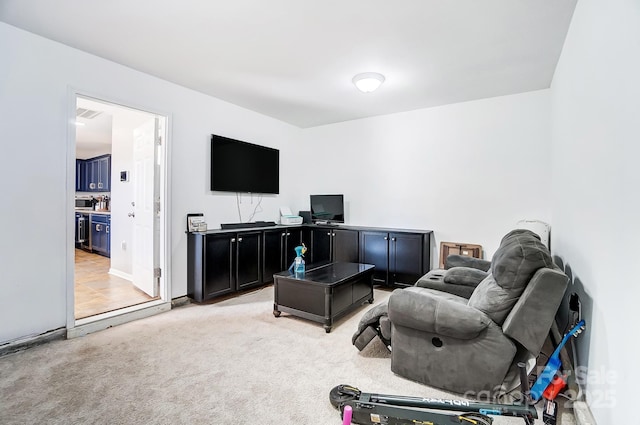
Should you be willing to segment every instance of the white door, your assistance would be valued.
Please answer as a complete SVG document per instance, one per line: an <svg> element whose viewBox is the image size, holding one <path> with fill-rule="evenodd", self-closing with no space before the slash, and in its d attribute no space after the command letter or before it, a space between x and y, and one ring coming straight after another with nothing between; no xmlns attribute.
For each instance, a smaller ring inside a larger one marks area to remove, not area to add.
<svg viewBox="0 0 640 425"><path fill-rule="evenodd" d="M159 191L157 182L159 173L157 169L156 147L160 142L160 125L159 118L154 118L134 130L133 157L133 172L132 179L134 186L134 197L129 215L133 221L133 257L132 264L134 285L152 297L159 296L159 277L153 272L158 266L159 251L158 247L159 217Z"/></svg>

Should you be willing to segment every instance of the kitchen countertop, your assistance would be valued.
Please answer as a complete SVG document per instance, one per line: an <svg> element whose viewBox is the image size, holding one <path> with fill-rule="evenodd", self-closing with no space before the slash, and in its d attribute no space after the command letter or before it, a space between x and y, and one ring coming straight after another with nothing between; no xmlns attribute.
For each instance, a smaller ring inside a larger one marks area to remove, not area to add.
<svg viewBox="0 0 640 425"><path fill-rule="evenodd" d="M78 212L86 214L94 214L111 215L111 211L101 211L93 210L79 209L75 209L75 212Z"/></svg>

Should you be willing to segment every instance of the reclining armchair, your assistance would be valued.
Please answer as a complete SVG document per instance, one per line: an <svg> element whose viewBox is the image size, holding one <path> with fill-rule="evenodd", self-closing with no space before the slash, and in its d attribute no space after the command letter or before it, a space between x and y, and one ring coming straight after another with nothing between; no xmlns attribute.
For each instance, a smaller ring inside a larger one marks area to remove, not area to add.
<svg viewBox="0 0 640 425"><path fill-rule="evenodd" d="M548 334L568 283L568 278L553 262L549 252L536 234L528 230L519 229L510 232L502 240L483 279L474 289L468 299L448 292L417 286L395 290L389 298L388 305L375 307L381 315L377 323L364 326L362 322L352 341L358 347L366 345L364 335L373 331L382 337L380 324L384 323L386 334L383 339L391 348L391 370L400 376L435 387L458 393L501 390L508 391L504 384L517 375L517 362L537 357Z"/></svg>
<svg viewBox="0 0 640 425"><path fill-rule="evenodd" d="M446 292L466 298L469 298L479 283L489 275L490 271L491 262L486 260L460 255L453 254L448 256L445 260L445 268L430 271L416 282L415 286L428 288Z"/></svg>

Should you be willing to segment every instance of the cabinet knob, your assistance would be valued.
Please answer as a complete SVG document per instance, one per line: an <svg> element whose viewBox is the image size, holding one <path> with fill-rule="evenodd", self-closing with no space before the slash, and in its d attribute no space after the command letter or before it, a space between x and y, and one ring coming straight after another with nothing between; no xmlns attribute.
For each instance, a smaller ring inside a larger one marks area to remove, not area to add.
<svg viewBox="0 0 640 425"><path fill-rule="evenodd" d="M288 233L286 233L287 236L291 236L290 235L289 231Z"/></svg>
<svg viewBox="0 0 640 425"><path fill-rule="evenodd" d="M130 217L135 217L135 212L131 212L127 214L129 218Z"/></svg>
<svg viewBox="0 0 640 425"><path fill-rule="evenodd" d="M285 237L286 235L286 233L282 233L281 236L281 237Z"/></svg>
<svg viewBox="0 0 640 425"><path fill-rule="evenodd" d="M236 240L237 239L233 238L231 240L232 243L236 242Z"/></svg>
<svg viewBox="0 0 640 425"><path fill-rule="evenodd" d="M393 241L396 241L396 238L394 237L390 239Z"/></svg>
<svg viewBox="0 0 640 425"><path fill-rule="evenodd" d="M238 242L242 242L243 238L238 238Z"/></svg>
<svg viewBox="0 0 640 425"><path fill-rule="evenodd" d="M329 232L326 234L329 236L331 236L331 233Z"/></svg>
<svg viewBox="0 0 640 425"><path fill-rule="evenodd" d="M388 240L389 238L385 236L384 239L384 240Z"/></svg>

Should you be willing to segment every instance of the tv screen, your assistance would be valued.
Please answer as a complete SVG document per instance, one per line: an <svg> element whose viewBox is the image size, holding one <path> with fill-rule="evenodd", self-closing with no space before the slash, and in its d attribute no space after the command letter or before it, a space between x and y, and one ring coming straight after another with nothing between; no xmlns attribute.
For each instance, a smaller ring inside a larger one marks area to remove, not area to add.
<svg viewBox="0 0 640 425"><path fill-rule="evenodd" d="M212 134L211 139L211 191L217 191L274 194L279 194L279 150Z"/></svg>
<svg viewBox="0 0 640 425"><path fill-rule="evenodd" d="M340 223L344 223L344 197L341 195L310 195L311 211L312 220L315 222Z"/></svg>

